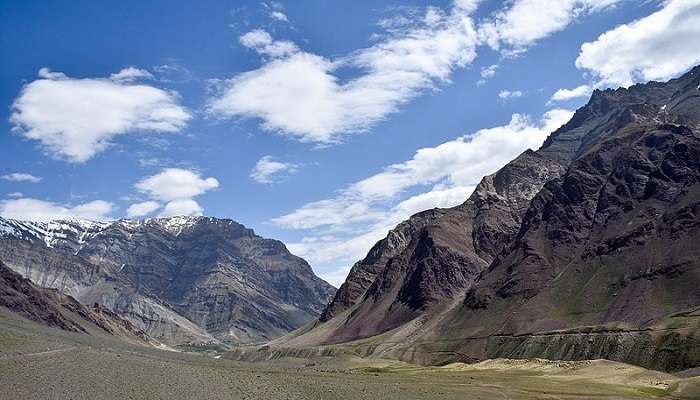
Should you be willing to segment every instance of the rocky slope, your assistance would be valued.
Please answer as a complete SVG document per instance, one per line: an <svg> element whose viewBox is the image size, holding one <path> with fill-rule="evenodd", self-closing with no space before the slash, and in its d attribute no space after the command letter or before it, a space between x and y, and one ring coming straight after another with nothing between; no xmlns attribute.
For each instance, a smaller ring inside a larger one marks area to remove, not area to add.
<svg viewBox="0 0 700 400"><path fill-rule="evenodd" d="M306 261L289 253L281 242L262 238L249 229L231 220L202 217L174 217L159 219L137 220L122 220L109 223L96 223L78 220L37 223L0 219L0 258L10 267L41 286L55 288L87 304L97 303L117 314L125 317L157 339L170 344L193 342L215 342L246 343L267 340L280 336L318 316L334 291L330 285L315 276Z"/></svg>
<svg viewBox="0 0 700 400"><path fill-rule="evenodd" d="M272 346L297 347L341 344L363 354L427 363L477 360L496 357L546 357L560 359L607 358L664 370L680 370L700 365L700 183L700 66L682 77L665 83L653 82L624 89L596 91L587 105L578 110L572 120L552 134L539 151L524 153L495 174L484 178L470 198L457 208L420 213L400 225L373 248L367 258L357 263L318 323L273 342Z"/></svg>
<svg viewBox="0 0 700 400"><path fill-rule="evenodd" d="M55 290L38 287L28 279L13 271L0 262L0 306L23 317L47 326L73 332L88 334L89 325L94 326L109 334L142 344L155 344L146 333L130 322L96 304L91 307L83 305L71 297Z"/></svg>

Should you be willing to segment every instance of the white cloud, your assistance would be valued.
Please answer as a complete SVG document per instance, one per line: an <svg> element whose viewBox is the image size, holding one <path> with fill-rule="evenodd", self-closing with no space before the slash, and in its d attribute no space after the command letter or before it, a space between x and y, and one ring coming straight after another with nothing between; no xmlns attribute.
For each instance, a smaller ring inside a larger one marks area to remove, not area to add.
<svg viewBox="0 0 700 400"><path fill-rule="evenodd" d="M243 35L239 38L239 42L244 46L252 49L258 52L259 54L273 58L278 58L287 57L299 52L300 50L293 42L287 41L275 41L269 33L261 29L255 29Z"/></svg>
<svg viewBox="0 0 700 400"><path fill-rule="evenodd" d="M178 216L184 215L187 216L199 216L203 214L203 209L195 200L191 199L182 199L178 200L174 200L167 203L163 211L159 216L163 217Z"/></svg>
<svg viewBox="0 0 700 400"><path fill-rule="evenodd" d="M191 116L186 109L178 104L176 94L143 84L136 84L128 81L94 78L75 79L43 67L39 73L40 78L24 86L12 106L11 122L14 126L14 130L26 138L39 141L46 151L58 158L73 162L85 162L108 147L113 136L137 131L174 132L183 129ZM125 69L111 76L119 78L135 77L140 70Z"/></svg>
<svg viewBox="0 0 700 400"><path fill-rule="evenodd" d="M148 196L152 200L131 205L127 211L130 217L147 215L162 207L162 202L166 203L160 216L187 215L199 215L203 214L203 209L193 198L219 186L218 180L212 177L204 178L197 173L189 170L177 168L167 168L156 174L145 178L136 184L135 188Z"/></svg>
<svg viewBox="0 0 700 400"><path fill-rule="evenodd" d="M8 181L19 182L27 182L36 183L40 182L43 178L35 176L31 174L27 173L11 173L2 176L1 178Z"/></svg>
<svg viewBox="0 0 700 400"><path fill-rule="evenodd" d="M521 91L516 90L516 91L505 90L501 90L498 95L499 98L503 100L507 100L520 97L523 95Z"/></svg>
<svg viewBox="0 0 700 400"><path fill-rule="evenodd" d="M593 88L588 85L581 85L573 89L560 89L555 92L550 99L550 103L560 101L564 101L576 98L585 97L590 96L592 92Z"/></svg>
<svg viewBox="0 0 700 400"><path fill-rule="evenodd" d="M146 202L135 203L128 207L127 211L127 215L129 218L140 217L150 214L160 208L161 204L155 201L144 201Z"/></svg>
<svg viewBox="0 0 700 400"><path fill-rule="evenodd" d="M271 155L266 155L259 160L249 175L255 182L266 184L272 183L280 179L284 178L284 176L295 173L298 169L298 165L293 163L287 162L277 161Z"/></svg>
<svg viewBox="0 0 700 400"><path fill-rule="evenodd" d="M494 64L487 67L483 67L481 68L480 73L481 78L477 83L478 87L486 83L486 81L494 76L499 66L498 64Z"/></svg>
<svg viewBox="0 0 700 400"><path fill-rule="evenodd" d="M590 13L600 11L616 4L622 0L517 0L508 3L508 7L495 13L492 17L479 24L478 33L480 42L488 45L496 50L502 50L504 55L510 56L519 54L538 41L564 29L578 17Z"/></svg>
<svg viewBox="0 0 700 400"><path fill-rule="evenodd" d="M110 79L114 81L121 82L129 82L141 79L154 79L153 75L149 72L145 70L131 66L121 70L117 73L110 75Z"/></svg>
<svg viewBox="0 0 700 400"><path fill-rule="evenodd" d="M20 198L16 199L0 201L0 215L4 217L21 220L42 221L47 221L55 219L59 219L76 218L94 220L107 220L114 209L114 205L109 202L98 200L74 206L69 206L31 198Z"/></svg>
<svg viewBox="0 0 700 400"><path fill-rule="evenodd" d="M6 194L6 197L13 198L19 198L24 197L23 193L19 192L13 192Z"/></svg>
<svg viewBox="0 0 700 400"><path fill-rule="evenodd" d="M64 73L51 71L49 68L43 67L38 71L38 75L40 78L52 80L65 79L69 78L64 74Z"/></svg>
<svg viewBox="0 0 700 400"><path fill-rule="evenodd" d="M202 194L219 186L218 180L212 177L204 179L198 174L188 170L177 168L166 168L159 173L143 179L134 186L140 191L147 194L154 199L165 201L188 199Z"/></svg>
<svg viewBox="0 0 700 400"><path fill-rule="evenodd" d="M284 7L282 3L274 1L269 2L265 2L261 3L264 9L268 10L268 15L272 20L280 22L290 22L287 16L284 12Z"/></svg>
<svg viewBox="0 0 700 400"><path fill-rule="evenodd" d="M533 122L526 116L514 113L508 125L480 130L473 134L457 138L434 147L419 149L411 160L389 166L383 171L353 184L347 188L336 198L310 203L289 214L273 219L274 223L282 227L294 229L306 229L324 226L337 226L380 219L384 214L374 212L371 206L373 202L391 200L404 191L418 185L431 185L445 182L450 186L473 186L485 175L492 173L528 148L537 149L550 133L570 119L572 113L567 110L556 109L547 112L539 122Z"/></svg>
<svg viewBox="0 0 700 400"><path fill-rule="evenodd" d="M580 54L576 61L576 67L590 71L603 86L628 86L638 81L659 80L667 80L681 73L700 62L700 0L666 0L659 11L628 24L621 25L599 36L597 40L582 45Z"/></svg>
<svg viewBox="0 0 700 400"><path fill-rule="evenodd" d="M434 88L439 82L446 82L453 70L468 65L475 57L476 35L466 2L461 1L448 13L437 13L433 7L428 9L425 20L404 28L392 30L385 39L370 47L336 59L331 59L299 50L292 42L274 41L266 31L254 30L241 37L241 43L272 59L265 63L258 69L240 74L225 82L219 95L212 98L207 107L210 114L223 117L254 117L260 119L265 130L290 136L301 141L325 144L339 142L345 134L365 131L397 110L399 106L414 98L422 92ZM341 67L358 72L354 78L340 81L336 72Z"/></svg>
<svg viewBox="0 0 700 400"><path fill-rule="evenodd" d="M365 256L370 247L398 223L416 212L435 207L451 207L464 202L482 177L494 172L528 148L537 149L549 134L569 120L574 113L567 110L556 109L550 111L536 122L525 116L514 114L507 125L482 130L430 148L419 149L410 160L388 166L382 171L345 188L335 197L309 203L287 214L271 220L278 226L289 229L308 230L308 234L301 242L287 244L291 251L305 258L320 271L332 271L328 278L341 275L351 263ZM411 189L419 193L402 200L401 194ZM432 188L424 189L429 184Z"/></svg>
<svg viewBox="0 0 700 400"><path fill-rule="evenodd" d="M279 11L271 11L269 15L271 19L282 22L289 22L288 17L283 12Z"/></svg>
<svg viewBox="0 0 700 400"><path fill-rule="evenodd" d="M492 77L495 75L496 71L499 66L496 64L494 64L487 67L482 67L480 73L481 77L485 79L488 78Z"/></svg>

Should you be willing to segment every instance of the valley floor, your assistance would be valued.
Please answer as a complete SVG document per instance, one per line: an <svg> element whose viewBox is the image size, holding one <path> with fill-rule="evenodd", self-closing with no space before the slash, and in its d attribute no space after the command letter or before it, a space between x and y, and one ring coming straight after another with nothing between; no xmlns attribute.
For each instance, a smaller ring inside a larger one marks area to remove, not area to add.
<svg viewBox="0 0 700 400"><path fill-rule="evenodd" d="M89 336L68 333L31 323L7 313L0 313L0 398L7 399L280 399L624 399L646 399L650 398L687 399L700 398L700 378L684 378L606 361L563 363L543 361L492 360L475 365L458 364L437 368L419 367L397 362L354 358L287 359L264 363L239 363L211 354L184 353L131 346L98 333Z"/></svg>

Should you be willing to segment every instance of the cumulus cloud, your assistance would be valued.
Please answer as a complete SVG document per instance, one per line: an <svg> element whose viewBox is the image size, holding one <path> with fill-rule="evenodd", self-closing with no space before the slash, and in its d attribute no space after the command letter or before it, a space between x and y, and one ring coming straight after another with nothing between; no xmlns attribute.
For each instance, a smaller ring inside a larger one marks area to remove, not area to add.
<svg viewBox="0 0 700 400"><path fill-rule="evenodd" d="M498 95L498 97L502 100L508 100L520 97L524 94L521 91L517 90L513 91L507 90L501 90Z"/></svg>
<svg viewBox="0 0 700 400"><path fill-rule="evenodd" d="M127 216L130 218L145 216L152 213L160 208L161 204L155 201L144 201L146 202L135 203L128 207L127 212Z"/></svg>
<svg viewBox="0 0 700 400"><path fill-rule="evenodd" d="M21 220L42 221L46 222L50 220L59 219L75 218L93 220L108 220L110 215L114 209L114 205L109 202L101 200L97 200L73 206L67 205L63 205L47 201L31 198L20 198L15 199L0 201L0 215L4 217Z"/></svg>
<svg viewBox="0 0 700 400"><path fill-rule="evenodd" d="M667 80L685 71L700 62L700 2L687 0L668 0L663 3L662 8L648 16L629 23L621 25L599 36L597 40L582 45L576 64L579 69L587 70L599 80L599 84L605 86L628 86L638 81L659 80Z"/></svg>
<svg viewBox="0 0 700 400"><path fill-rule="evenodd" d="M489 18L479 24L478 31L479 41L496 50L501 50L505 56L513 56L521 53L536 42L564 29L580 16L599 11L610 7L623 0L516 0L509 3L508 7L495 13Z"/></svg>
<svg viewBox="0 0 700 400"><path fill-rule="evenodd" d="M204 178L197 173L189 170L177 168L167 168L154 175L145 178L134 185L136 189L149 197L150 201L132 204L127 211L130 217L142 216L150 214L160 208L165 203L164 209L160 216L187 215L201 215L203 211L201 207L193 198L219 186L218 180L212 177Z"/></svg>
<svg viewBox="0 0 700 400"><path fill-rule="evenodd" d="M110 79L98 78L71 78L62 73L51 71L47 68L42 68L39 73L40 78L24 86L12 106L11 122L14 126L14 130L26 138L38 141L48 153L57 158L76 163L84 162L106 149L114 136L139 131L164 132L175 132L184 128L191 115L186 109L178 104L177 94L151 86L132 82L137 79L146 77L147 72L130 67L112 75Z"/></svg>
<svg viewBox="0 0 700 400"><path fill-rule="evenodd" d="M587 97L591 95L593 88L588 85L581 85L573 89L560 89L555 92L550 99L549 103L560 101L564 101L576 98Z"/></svg>
<svg viewBox="0 0 700 400"><path fill-rule="evenodd" d="M11 192L6 195L6 197L15 198L19 198L24 197L24 194L20 192Z"/></svg>
<svg viewBox="0 0 700 400"><path fill-rule="evenodd" d="M25 182L36 183L40 182L43 178L35 176L31 174L27 173L12 173L1 176L1 179L14 182Z"/></svg>
<svg viewBox="0 0 700 400"><path fill-rule="evenodd" d="M163 211L160 215L162 217L178 216L182 215L191 216L198 216L203 214L203 209L195 200L191 199L182 199L178 200L174 200L167 203Z"/></svg>
<svg viewBox="0 0 700 400"><path fill-rule="evenodd" d="M269 184L284 178L287 175L296 173L298 169L298 165L293 163L287 162L277 161L271 155L266 155L257 162L250 174L251 179L259 183Z"/></svg>
<svg viewBox="0 0 700 400"><path fill-rule="evenodd" d="M538 122L519 114L514 114L507 125L482 130L433 147L419 149L410 160L388 166L382 171L346 187L335 197L309 203L287 214L271 220L275 225L289 229L307 230L308 234L301 241L287 244L292 252L303 257L322 270L331 271L326 277L334 284L333 277L341 276L353 262L365 256L370 247L398 223L416 212L435 207L451 207L464 202L482 177L494 172L528 148L537 149L549 134L569 120L574 113L567 110L556 109L548 112ZM405 198L405 193L410 190L417 193Z"/></svg>
<svg viewBox="0 0 700 400"><path fill-rule="evenodd" d="M135 186L138 190L147 194L151 197L158 200L167 201L186 199L200 195L219 186L218 180L212 177L204 179L198 174L192 171L178 168L166 168L159 173L141 180Z"/></svg>
<svg viewBox="0 0 700 400"><path fill-rule="evenodd" d="M263 129L292 137L301 141L325 144L339 142L345 134L365 131L397 110L399 106L448 79L453 70L469 65L475 57L476 33L469 15L474 7L459 0L449 12L437 12L435 8L428 8L425 19L408 26L391 30L384 39L372 46L338 58L331 59L300 50L292 42L276 41L266 32L258 29L243 35L240 40L242 44L257 51L269 59L258 69L237 75L224 83L219 94L210 99L207 108L210 114L226 118L239 117L253 117L261 120ZM341 67L359 73L353 79L340 80L337 71Z"/></svg>

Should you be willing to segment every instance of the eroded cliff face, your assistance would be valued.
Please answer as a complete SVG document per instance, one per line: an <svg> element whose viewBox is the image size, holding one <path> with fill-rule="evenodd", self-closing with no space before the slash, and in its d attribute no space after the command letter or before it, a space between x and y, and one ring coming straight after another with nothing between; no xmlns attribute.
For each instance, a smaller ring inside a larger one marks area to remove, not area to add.
<svg viewBox="0 0 700 400"><path fill-rule="evenodd" d="M492 176L485 177L465 203L452 209L429 211L435 218L422 225L415 225L405 245L387 252L381 242L353 268L346 284L355 288L340 306L330 303L335 312L312 329L292 333L274 344L280 346L346 345L363 354L427 363L477 360L490 357L548 357L564 359L608 358L671 371L700 365L700 351L692 346L700 336L700 226L698 215L700 209L700 67L676 80L595 92L588 104L577 111L572 120L552 134L538 152L527 151ZM420 221L421 213L398 226L404 230L415 220Z"/></svg>
<svg viewBox="0 0 700 400"><path fill-rule="evenodd" d="M309 265L302 259L290 254L281 242L262 238L249 229L233 221L203 217L174 217L139 221L124 220L103 224L75 221L56 221L45 225L2 219L0 258L17 271L42 286L56 288L87 304L98 303L131 321L157 339L173 344L188 342L214 342L247 343L268 340L286 333L317 317L334 292L334 288L314 275Z"/></svg>

